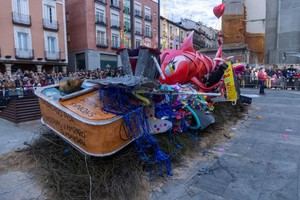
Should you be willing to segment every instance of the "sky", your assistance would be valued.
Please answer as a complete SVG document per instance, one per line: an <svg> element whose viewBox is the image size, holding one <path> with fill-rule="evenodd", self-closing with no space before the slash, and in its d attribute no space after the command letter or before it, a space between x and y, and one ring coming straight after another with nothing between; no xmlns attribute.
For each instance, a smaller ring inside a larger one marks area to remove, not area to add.
<svg viewBox="0 0 300 200"><path fill-rule="evenodd" d="M220 29L221 25L221 19L216 18L213 13L213 9L214 7L222 2L222 0L160 0L161 6L161 15L171 20L176 22L180 20L180 18L187 18L191 19L195 21L200 21L206 25L216 29Z"/></svg>

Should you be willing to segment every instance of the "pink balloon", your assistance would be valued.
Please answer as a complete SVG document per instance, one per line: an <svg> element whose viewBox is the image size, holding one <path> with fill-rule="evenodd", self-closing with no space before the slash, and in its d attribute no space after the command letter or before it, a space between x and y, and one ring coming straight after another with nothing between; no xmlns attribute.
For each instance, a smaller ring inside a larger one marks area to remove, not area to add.
<svg viewBox="0 0 300 200"><path fill-rule="evenodd" d="M223 3L219 5L215 7L214 7L213 11L216 17L219 18L224 14L225 8L225 4Z"/></svg>

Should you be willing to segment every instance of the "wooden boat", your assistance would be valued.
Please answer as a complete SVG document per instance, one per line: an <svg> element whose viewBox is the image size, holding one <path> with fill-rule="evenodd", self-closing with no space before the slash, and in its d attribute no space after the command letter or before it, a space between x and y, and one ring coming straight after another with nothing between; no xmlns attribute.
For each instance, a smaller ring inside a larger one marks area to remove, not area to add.
<svg viewBox="0 0 300 200"><path fill-rule="evenodd" d="M134 138L129 137L127 133L121 116L117 116L103 111L101 103L98 90L92 87L80 90L80 91L64 96L61 95L56 84L56 86L52 86L38 89L35 94L39 97L39 101L42 117L42 123L52 130L66 141L82 152L88 155L100 157L111 155L123 148L134 140Z"/></svg>

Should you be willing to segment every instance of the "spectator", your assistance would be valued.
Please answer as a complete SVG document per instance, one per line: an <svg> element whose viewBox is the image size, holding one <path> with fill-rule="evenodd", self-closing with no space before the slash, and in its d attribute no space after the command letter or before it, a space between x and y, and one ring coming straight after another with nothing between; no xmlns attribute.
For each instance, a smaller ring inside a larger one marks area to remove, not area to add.
<svg viewBox="0 0 300 200"><path fill-rule="evenodd" d="M265 68L260 68L259 72L258 73L259 86L260 90L259 89L259 94L264 95L265 95L264 89L265 85L265 81L267 80L267 74L264 69Z"/></svg>

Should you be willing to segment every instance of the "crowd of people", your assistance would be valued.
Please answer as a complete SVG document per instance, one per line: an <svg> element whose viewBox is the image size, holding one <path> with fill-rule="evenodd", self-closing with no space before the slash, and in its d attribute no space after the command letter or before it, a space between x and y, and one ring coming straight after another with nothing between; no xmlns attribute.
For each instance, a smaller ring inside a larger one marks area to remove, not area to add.
<svg viewBox="0 0 300 200"><path fill-rule="evenodd" d="M300 81L299 73L296 68L295 69L293 65L282 67L284 68L279 68L278 66L274 65L274 66L267 68L263 67L257 68L252 68L247 66L245 72L241 74L239 78L241 87L249 87L258 88L260 79L259 74L260 71L264 71L265 75L264 79L264 84L266 88L279 89L285 89L289 88L296 89L300 89L299 87Z"/></svg>
<svg viewBox="0 0 300 200"><path fill-rule="evenodd" d="M43 72L36 72L25 70L24 72L20 69L10 75L7 73L0 73L0 97L13 96L17 96L28 95L33 94L35 88L59 83L61 81L66 78L92 79L100 79L104 78L108 76L113 76L113 77L121 75L121 69L110 69L102 70L98 69L91 71L82 71L65 73L61 72L56 73L56 72L49 73Z"/></svg>
<svg viewBox="0 0 300 200"><path fill-rule="evenodd" d="M66 78L93 79L102 79L108 76L117 77L122 75L121 69L112 68L108 68L104 70L98 69L90 71L82 71L65 73L61 72L56 73L56 72L49 73L43 72L35 72L27 70L23 71L20 69L10 75L6 73L0 73L0 97L11 96L20 96L29 94L33 94L33 90L38 87L40 87L59 83L61 81ZM238 78L240 82L241 87L252 87L257 88L260 86L260 82L259 73L262 69L266 75L264 79L264 85L268 88L278 88L285 89L289 87L293 87L296 89L300 89L300 75L298 80L293 79L297 73L297 70L292 66L281 68L275 65L270 68L254 68L247 66L244 73L240 74Z"/></svg>

